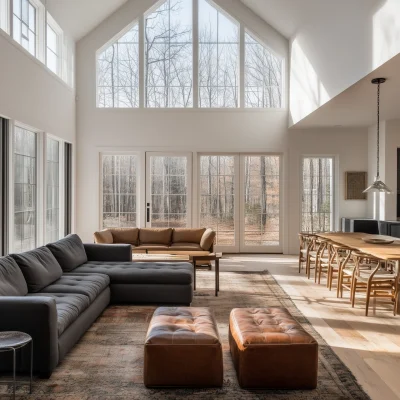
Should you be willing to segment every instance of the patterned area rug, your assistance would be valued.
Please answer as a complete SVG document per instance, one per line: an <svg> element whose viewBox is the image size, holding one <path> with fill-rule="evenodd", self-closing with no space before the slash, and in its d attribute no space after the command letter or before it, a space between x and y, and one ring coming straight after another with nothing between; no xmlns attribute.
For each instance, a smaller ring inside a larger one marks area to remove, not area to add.
<svg viewBox="0 0 400 400"><path fill-rule="evenodd" d="M143 344L148 325L155 307L145 306L111 306L102 315L67 356L54 372L50 380L35 380L33 395L23 395L24 388L20 388L18 399L34 400L39 399L85 400L90 399L108 400L137 399L177 399L187 397L194 399L279 399L283 400L360 399L369 399L351 373L314 329L271 275L267 272L221 272L221 291L219 297L214 297L214 273L210 271L199 271L197 275L197 291L192 305L210 307L214 310L223 343L224 359L224 386L219 389L166 389L158 390L145 388L143 384ZM285 306L308 332L318 340L320 347L318 389L311 391L248 391L239 388L229 351L228 338L228 322L231 309L237 307L262 307L265 306ZM0 388L0 397L4 396L5 388Z"/></svg>

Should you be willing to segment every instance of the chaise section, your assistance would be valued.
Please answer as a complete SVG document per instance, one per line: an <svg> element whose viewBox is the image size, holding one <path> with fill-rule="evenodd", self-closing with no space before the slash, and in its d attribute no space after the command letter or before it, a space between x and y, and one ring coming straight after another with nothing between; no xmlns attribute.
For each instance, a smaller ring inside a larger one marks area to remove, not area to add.
<svg viewBox="0 0 400 400"><path fill-rule="evenodd" d="M89 275L85 274L70 273L62 275L62 277L50 285L41 290L42 294L48 293L71 294L79 294L87 296L91 304L101 292L109 286L110 279L107 275L97 274L94 273Z"/></svg>
<svg viewBox="0 0 400 400"><path fill-rule="evenodd" d="M184 304L190 304L193 296L193 265L190 263L157 263L107 262L101 262L91 261L75 269L73 273L80 273L91 274L95 273L109 275L111 282L111 301L114 303L137 303L148 304L153 303Z"/></svg>

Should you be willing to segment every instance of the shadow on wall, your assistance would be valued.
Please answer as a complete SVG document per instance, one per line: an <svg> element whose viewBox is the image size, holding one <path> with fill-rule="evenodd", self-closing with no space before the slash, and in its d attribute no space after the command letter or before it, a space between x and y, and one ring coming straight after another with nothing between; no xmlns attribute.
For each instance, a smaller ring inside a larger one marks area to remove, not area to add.
<svg viewBox="0 0 400 400"><path fill-rule="evenodd" d="M300 39L296 38L292 43L291 54L291 68L290 77L291 93L295 93L295 96L290 96L290 115L291 121L290 125L294 124L301 120L304 116L308 115L330 99L330 98L324 86L310 61L304 52L300 44Z"/></svg>
<svg viewBox="0 0 400 400"><path fill-rule="evenodd" d="M377 68L390 59L400 53L400 0L387 0L376 12L373 16L373 69Z"/></svg>
<svg viewBox="0 0 400 400"><path fill-rule="evenodd" d="M400 19L395 17L399 16L400 0L354 0L350 2L339 0L334 2L324 3L322 7L316 6L310 14L310 22L301 27L291 42L290 103L290 126L295 124L347 88L373 71L376 67L394 56L400 47L399 34Z"/></svg>

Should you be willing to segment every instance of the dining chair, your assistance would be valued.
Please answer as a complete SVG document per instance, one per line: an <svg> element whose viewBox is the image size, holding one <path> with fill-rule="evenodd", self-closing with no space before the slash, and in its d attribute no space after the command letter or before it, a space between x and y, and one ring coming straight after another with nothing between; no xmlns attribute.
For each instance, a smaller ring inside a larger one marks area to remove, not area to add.
<svg viewBox="0 0 400 400"><path fill-rule="evenodd" d="M370 298L390 298L394 304L394 315L396 315L396 295L398 303L398 290L399 273L398 268L391 272L391 262L383 262L379 259L370 256L365 254L356 254L354 258L355 260L355 269L352 281L351 304L354 308L356 295L357 292L364 292L366 296L365 315L368 316ZM374 267L369 270L361 268L362 262L364 259L368 259Z"/></svg>
<svg viewBox="0 0 400 400"><path fill-rule="evenodd" d="M319 284L321 283L321 276L323 275L328 276L328 272L330 261L332 255L330 251L330 241L328 240L318 238L316 241L317 246L317 253L315 259L315 272L314 281Z"/></svg>
<svg viewBox="0 0 400 400"><path fill-rule="evenodd" d="M308 267L309 259L310 255L316 255L316 251L314 249L314 242L315 234L305 232L301 232L298 234L299 238L300 245L299 252L299 272L300 274L303 267L304 262L306 266L306 275L308 272Z"/></svg>
<svg viewBox="0 0 400 400"><path fill-rule="evenodd" d="M351 249L345 246L336 244L335 243L331 243L329 248L331 256L330 257L330 261L328 266L327 279L327 286L331 291L332 289L333 282L336 277L338 279L337 290L337 295L339 292L339 280L341 272L344 267L348 262L351 256Z"/></svg>

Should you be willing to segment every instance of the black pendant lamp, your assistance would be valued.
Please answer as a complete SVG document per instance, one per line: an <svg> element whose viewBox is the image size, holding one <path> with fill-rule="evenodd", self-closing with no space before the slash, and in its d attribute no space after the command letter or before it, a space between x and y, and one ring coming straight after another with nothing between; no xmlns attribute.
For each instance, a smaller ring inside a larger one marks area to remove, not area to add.
<svg viewBox="0 0 400 400"><path fill-rule="evenodd" d="M393 192L388 188L386 184L380 180L379 170L380 166L380 85L386 81L386 78L376 78L371 81L371 83L377 85L377 173L374 182L368 188L363 191L363 193L376 192L381 192L389 194Z"/></svg>

